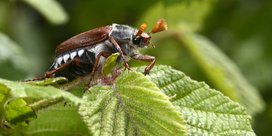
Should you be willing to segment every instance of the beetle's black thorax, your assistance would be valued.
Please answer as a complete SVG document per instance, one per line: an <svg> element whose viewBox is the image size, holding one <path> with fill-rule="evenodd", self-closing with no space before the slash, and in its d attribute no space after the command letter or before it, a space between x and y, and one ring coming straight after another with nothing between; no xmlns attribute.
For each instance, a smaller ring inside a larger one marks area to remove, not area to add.
<svg viewBox="0 0 272 136"><path fill-rule="evenodd" d="M109 36L110 36L114 37L117 42L121 44L127 43L131 42L132 36L135 32L136 31L135 29L131 27L126 25L112 24L112 29L110 33L109 32Z"/></svg>

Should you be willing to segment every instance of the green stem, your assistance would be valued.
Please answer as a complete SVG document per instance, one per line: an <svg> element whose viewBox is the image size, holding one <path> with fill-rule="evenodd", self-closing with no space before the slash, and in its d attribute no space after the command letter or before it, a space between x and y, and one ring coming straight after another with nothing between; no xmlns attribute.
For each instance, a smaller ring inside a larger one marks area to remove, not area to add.
<svg viewBox="0 0 272 136"><path fill-rule="evenodd" d="M58 98L56 99L44 99L31 104L28 106L30 107L35 111L37 111L41 109L46 108L57 103L62 101L64 99L62 98Z"/></svg>

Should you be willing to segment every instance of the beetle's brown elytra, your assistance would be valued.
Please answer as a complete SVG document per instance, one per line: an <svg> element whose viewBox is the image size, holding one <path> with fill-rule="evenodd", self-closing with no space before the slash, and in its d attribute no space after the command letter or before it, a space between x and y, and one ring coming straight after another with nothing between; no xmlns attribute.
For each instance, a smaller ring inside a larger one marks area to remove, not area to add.
<svg viewBox="0 0 272 136"><path fill-rule="evenodd" d="M127 25L115 24L110 25L97 28L81 33L63 42L57 46L56 51L56 57L53 64L50 68L41 79L49 77L65 77L69 79L73 79L77 77L86 75L91 73L93 75L97 72L98 68L102 66L104 62L107 57L114 53L120 53L120 61L123 61L125 68L129 69L129 66L124 56L127 56L134 59L139 60L145 61L150 63L145 69L144 74L148 74L153 67L155 63L155 57L151 56L145 55L138 53L138 48L148 47L151 38L150 34L159 32L167 29L166 23L164 19L159 19L149 34L144 32L147 26L146 24L142 24L139 29L135 29Z"/></svg>

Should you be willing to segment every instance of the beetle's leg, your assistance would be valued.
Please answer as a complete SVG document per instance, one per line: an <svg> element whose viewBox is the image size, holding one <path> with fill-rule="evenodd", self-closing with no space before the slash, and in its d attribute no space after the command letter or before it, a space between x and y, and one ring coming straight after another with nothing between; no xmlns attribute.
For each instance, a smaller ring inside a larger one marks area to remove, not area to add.
<svg viewBox="0 0 272 136"><path fill-rule="evenodd" d="M93 78L97 69L98 65L99 65L100 57L102 56L106 58L111 55L110 54L110 53L106 51L103 51L99 53L96 58L95 63L92 70L91 77Z"/></svg>
<svg viewBox="0 0 272 136"><path fill-rule="evenodd" d="M75 59L68 61L59 67L50 71L49 71L45 73L44 78L51 77L52 77L52 75L62 70L71 64L80 65L80 59L79 58L75 58Z"/></svg>
<svg viewBox="0 0 272 136"><path fill-rule="evenodd" d="M76 63L76 65L78 60L76 59L72 60L71 60L65 63L59 67L50 71L45 72L44 76L38 77L35 78L30 80L25 80L28 81L42 80L46 78L53 77L53 73L54 74L60 71L68 66L72 63Z"/></svg>
<svg viewBox="0 0 272 136"><path fill-rule="evenodd" d="M148 62L150 62L150 63L145 69L144 74L146 74L144 75L149 74L150 71L153 67L155 63L156 59L154 56L143 55L139 54L134 54L136 55L132 56L133 59L140 60Z"/></svg>
<svg viewBox="0 0 272 136"><path fill-rule="evenodd" d="M68 66L70 63L69 62L71 61L68 61L68 62L64 64L57 68L50 71L45 72L44 76L38 77L35 78L31 80L26 80L28 81L43 80L43 79L53 77L53 73L54 74L59 71L60 71L64 68Z"/></svg>
<svg viewBox="0 0 272 136"><path fill-rule="evenodd" d="M123 52L121 48L118 43L117 43L113 37L109 37L109 38L111 42L118 51L120 53L120 57L121 57L124 63L125 68L129 70L130 70L128 63L125 59L124 56Z"/></svg>
<svg viewBox="0 0 272 136"><path fill-rule="evenodd" d="M46 78L53 77L53 74L57 72L62 70L62 69L66 67L71 63L72 63L72 61L68 61L68 62L64 64L57 68L50 71L45 72L44 76L37 77L33 79L29 80L25 80L28 81L42 80Z"/></svg>
<svg viewBox="0 0 272 136"><path fill-rule="evenodd" d="M69 61L65 63L59 67L50 71L47 71L44 76L35 78L31 80L25 80L28 81L42 80L46 78L53 77L53 73L54 75L55 73L60 71L68 66L73 63L77 65L81 64L80 63L80 60L76 58L74 59Z"/></svg>

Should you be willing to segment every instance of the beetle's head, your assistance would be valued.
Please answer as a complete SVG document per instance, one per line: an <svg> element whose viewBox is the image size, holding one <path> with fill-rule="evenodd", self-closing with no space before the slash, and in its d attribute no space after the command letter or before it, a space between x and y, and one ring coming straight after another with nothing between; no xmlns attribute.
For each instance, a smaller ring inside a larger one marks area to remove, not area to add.
<svg viewBox="0 0 272 136"><path fill-rule="evenodd" d="M144 47L149 45L150 43L151 36L143 31L145 30L147 26L146 24L142 24L139 28L139 30L135 32L135 33L132 38L132 40L133 44L137 46L138 47Z"/></svg>
<svg viewBox="0 0 272 136"><path fill-rule="evenodd" d="M139 28L137 32L133 35L132 40L133 44L137 46L138 47L142 47L140 48L148 46L150 43L151 36L149 36L153 33L161 32L162 31L167 30L167 25L165 20L163 19L159 19L153 28L151 32L147 33L143 31L147 28L147 25L146 24L142 24Z"/></svg>

